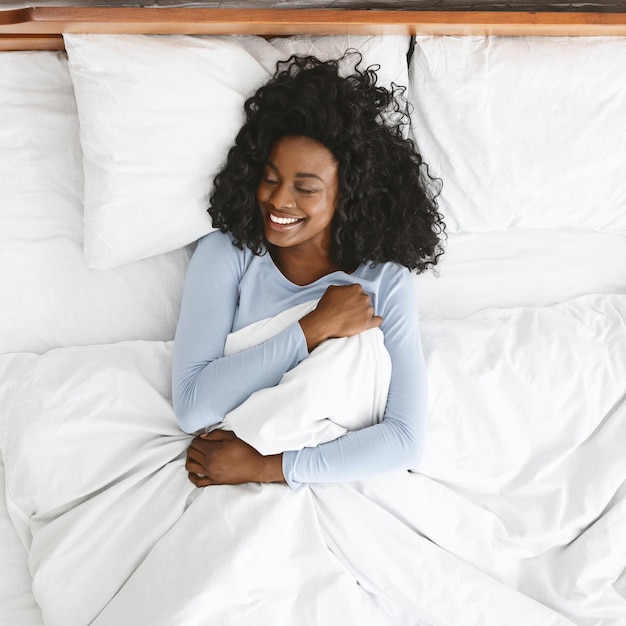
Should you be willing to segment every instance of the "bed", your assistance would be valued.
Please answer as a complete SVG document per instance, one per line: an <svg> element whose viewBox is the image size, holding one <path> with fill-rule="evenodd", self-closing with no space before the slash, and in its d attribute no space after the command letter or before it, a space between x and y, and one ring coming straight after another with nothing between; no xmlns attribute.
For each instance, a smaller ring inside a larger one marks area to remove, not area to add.
<svg viewBox="0 0 626 626"><path fill-rule="evenodd" d="M0 505L0 623L15 626L63 626L139 624L479 626L511 624L622 626L626 623L626 26L626 14L51 8L0 11L0 293L0 443L3 487ZM186 267L197 239L212 229L204 209L211 179L237 129L244 97L268 77L277 60L296 52L335 57L348 48L358 48L366 64L380 64L380 81L405 85L412 108L412 136L443 188L439 201L447 223L446 253L436 271L413 277L429 379L429 423L423 460L416 468L343 485L244 485L197 489L187 480L183 458L191 437L178 429L171 406L170 357Z"/></svg>

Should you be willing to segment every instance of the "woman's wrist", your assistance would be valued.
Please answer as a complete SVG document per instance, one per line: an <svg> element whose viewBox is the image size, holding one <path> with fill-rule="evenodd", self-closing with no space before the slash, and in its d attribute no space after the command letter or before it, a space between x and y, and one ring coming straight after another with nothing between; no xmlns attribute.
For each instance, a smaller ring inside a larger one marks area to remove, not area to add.
<svg viewBox="0 0 626 626"><path fill-rule="evenodd" d="M306 341L308 351L310 352L329 337L323 325L319 322L319 317L314 310L303 317L298 321L301 327Z"/></svg>
<svg viewBox="0 0 626 626"><path fill-rule="evenodd" d="M284 476L282 468L282 453L279 454L263 456L261 471L260 482L267 483L271 483L286 482Z"/></svg>

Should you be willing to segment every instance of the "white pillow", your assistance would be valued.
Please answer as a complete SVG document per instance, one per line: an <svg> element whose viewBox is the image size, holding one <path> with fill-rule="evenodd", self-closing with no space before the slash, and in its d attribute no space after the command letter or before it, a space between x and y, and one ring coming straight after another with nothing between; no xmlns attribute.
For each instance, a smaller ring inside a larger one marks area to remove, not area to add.
<svg viewBox="0 0 626 626"><path fill-rule="evenodd" d="M626 143L626 38L492 37L439 37L421 36L417 38L410 70L410 99L414 105L413 126L416 141L433 174L444 180L440 203L450 230L483 231L516 228L547 228L572 227L625 233L626 229Z"/></svg>
<svg viewBox="0 0 626 626"><path fill-rule="evenodd" d="M97 272L86 267L83 247L83 169L75 100L65 54L53 52L5 52L0 55L0 109L2 116L0 127L0 292L4 301L0 311L0 352L26 351L39 353L56 347L139 339L168 340L174 336L185 271L191 250L183 249L109 272Z"/></svg>
<svg viewBox="0 0 626 626"><path fill-rule="evenodd" d="M410 41L408 37L400 36L353 36L324 36L320 37L304 36L298 36L275 38L270 41L271 45L279 52L279 56L284 59L293 54L303 55L308 54L316 56L323 60L340 57L345 51L353 49L360 51L364 59L359 67L363 69L371 65L380 65L379 79L378 83L388 87L393 83L400 86L408 87L409 80L408 73L407 57Z"/></svg>
<svg viewBox="0 0 626 626"><path fill-rule="evenodd" d="M315 53L323 57L339 56L346 48L359 47L367 65L381 62L381 82L408 81L406 58L409 37L383 37L301 37L293 41L278 40L272 44L259 37L216 36L212 37L121 35L64 35L78 107L85 172L85 254L90 267L105 269L179 248L213 230L206 210L213 177L222 165L242 123L244 100L273 74L277 61L293 52Z"/></svg>

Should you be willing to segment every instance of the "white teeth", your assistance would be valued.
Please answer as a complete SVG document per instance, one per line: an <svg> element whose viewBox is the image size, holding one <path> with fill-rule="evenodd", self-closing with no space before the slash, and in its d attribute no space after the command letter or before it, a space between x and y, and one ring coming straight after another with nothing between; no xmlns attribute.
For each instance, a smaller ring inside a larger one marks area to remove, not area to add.
<svg viewBox="0 0 626 626"><path fill-rule="evenodd" d="M292 224L297 222L300 221L300 218L296 218L278 217L276 216L271 213L269 213L269 217L272 222L283 225Z"/></svg>

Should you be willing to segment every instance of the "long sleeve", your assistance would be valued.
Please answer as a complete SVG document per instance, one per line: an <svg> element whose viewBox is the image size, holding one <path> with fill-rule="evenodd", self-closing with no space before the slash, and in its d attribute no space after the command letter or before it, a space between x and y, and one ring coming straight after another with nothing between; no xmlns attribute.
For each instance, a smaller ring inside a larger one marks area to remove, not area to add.
<svg viewBox="0 0 626 626"><path fill-rule="evenodd" d="M229 236L219 233L213 233L200 240L188 267L173 352L172 384L174 411L181 428L186 432L193 433L221 421L226 413L239 405L257 390L277 384L284 373L308 355L305 338L298 323L293 324L266 342L244 351L225 357L224 348L226 337L231 331L239 299L239 285L245 269L245 254L234 247Z"/></svg>
<svg viewBox="0 0 626 626"><path fill-rule="evenodd" d="M351 432L331 442L298 451L288 451L283 454L283 472L288 483L295 488L303 483L326 482L341 482L359 479L376 473L398 469L407 469L417 464L421 456L426 425L427 403L427 376L419 332L417 306L414 290L409 271L397 272L391 284L380 285L379 301L384 301L384 308L379 312L383 317L382 329L385 337L385 344L392 360L392 372L388 401L383 419L380 423L358 431Z"/></svg>

